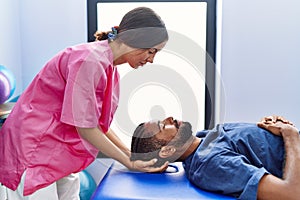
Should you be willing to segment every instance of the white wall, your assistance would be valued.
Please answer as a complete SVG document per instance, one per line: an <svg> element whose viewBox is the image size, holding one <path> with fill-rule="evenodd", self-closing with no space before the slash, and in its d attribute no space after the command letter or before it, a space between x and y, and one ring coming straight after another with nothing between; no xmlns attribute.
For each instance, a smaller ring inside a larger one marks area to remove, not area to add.
<svg viewBox="0 0 300 200"><path fill-rule="evenodd" d="M62 49L68 46L87 41L87 27L86 4L86 0L62 0L45 0L41 1L35 0L0 0L0 25L1 29L0 40L0 64L4 65L11 70L16 78L16 88L14 96L20 95L38 72L52 56Z"/></svg>
<svg viewBox="0 0 300 200"><path fill-rule="evenodd" d="M19 17L20 19L19 10L19 1L11 0L0 0L0 58L0 65L4 65L6 67L11 70L16 80L16 88L12 98L22 92L22 77L21 79L22 71L21 57L20 42L20 28Z"/></svg>
<svg viewBox="0 0 300 200"><path fill-rule="evenodd" d="M299 54L300 40L300 1L296 0L281 1L277 0L254 0L250 1L236 0L223 0L222 11L222 25L220 65L224 91L220 99L220 121L248 121L255 122L263 116L271 114L278 114L286 116L300 126L299 104L300 100L299 88L300 84ZM45 0L41 1L33 0L0 0L0 25L1 29L0 40L0 64L7 66L12 70L17 80L17 85L15 94L19 94L30 82L35 75L56 52L68 46L86 41L86 0Z"/></svg>
<svg viewBox="0 0 300 200"><path fill-rule="evenodd" d="M221 99L221 113L219 113L223 121L246 121L255 122L265 115L277 114L282 115L293 121L296 125L300 126L300 94L299 90L300 82L300 49L300 1L296 0L287 0L283 1L275 0L253 0L249 1L237 0L223 0L222 13L221 64L221 73L224 89L223 97Z"/></svg>
<svg viewBox="0 0 300 200"><path fill-rule="evenodd" d="M86 0L44 0L40 1L36 0L20 0L21 34L22 41L21 45L23 70L22 77L24 88L27 87L33 78L49 59L53 57L57 52L68 46L87 41L87 33Z"/></svg>

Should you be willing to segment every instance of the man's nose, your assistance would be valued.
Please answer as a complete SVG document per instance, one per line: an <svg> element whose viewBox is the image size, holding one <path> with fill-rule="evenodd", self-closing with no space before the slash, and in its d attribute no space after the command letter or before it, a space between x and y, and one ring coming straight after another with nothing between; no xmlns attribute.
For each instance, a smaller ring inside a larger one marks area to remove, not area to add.
<svg viewBox="0 0 300 200"><path fill-rule="evenodd" d="M167 119L166 117L166 122L170 123L168 124L173 124L174 122L173 117L168 117Z"/></svg>

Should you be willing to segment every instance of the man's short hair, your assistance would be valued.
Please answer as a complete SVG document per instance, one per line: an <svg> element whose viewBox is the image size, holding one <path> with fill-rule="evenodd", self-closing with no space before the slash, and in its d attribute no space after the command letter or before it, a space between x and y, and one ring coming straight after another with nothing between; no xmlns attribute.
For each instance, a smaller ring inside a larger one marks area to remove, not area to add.
<svg viewBox="0 0 300 200"><path fill-rule="evenodd" d="M141 123L135 130L133 136L132 135L131 150L131 160L141 160L146 161L150 160L154 158L157 158L158 160L155 165L156 166L160 166L165 163L166 160L159 157L159 152L162 147L168 144L168 141L160 139L157 139L154 133L147 132L145 128L144 123Z"/></svg>
<svg viewBox="0 0 300 200"><path fill-rule="evenodd" d="M171 145L177 148L181 147L188 142L192 135L192 128L190 122L183 122L183 125L180 126L175 137L173 137L170 141L156 138L156 133L150 132L145 127L144 123L140 124L135 130L132 138L131 149L131 160L142 160L147 161L157 157L157 161L158 160L154 166L161 166L167 161L173 162L175 157L163 158L159 157L159 153L162 147L165 146Z"/></svg>

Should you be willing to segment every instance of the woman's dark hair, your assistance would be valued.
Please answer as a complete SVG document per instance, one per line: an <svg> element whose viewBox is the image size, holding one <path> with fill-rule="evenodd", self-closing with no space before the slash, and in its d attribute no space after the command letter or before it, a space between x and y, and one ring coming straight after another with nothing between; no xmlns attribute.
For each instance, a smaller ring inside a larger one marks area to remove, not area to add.
<svg viewBox="0 0 300 200"><path fill-rule="evenodd" d="M120 39L125 44L134 48L142 48L144 49L151 48L159 44L168 40L168 33L164 23L160 17L152 9L145 7L138 7L128 12L122 19L119 26L115 27L117 31L116 39ZM95 34L96 40L103 40L108 39L108 35L111 31L107 32L96 32Z"/></svg>

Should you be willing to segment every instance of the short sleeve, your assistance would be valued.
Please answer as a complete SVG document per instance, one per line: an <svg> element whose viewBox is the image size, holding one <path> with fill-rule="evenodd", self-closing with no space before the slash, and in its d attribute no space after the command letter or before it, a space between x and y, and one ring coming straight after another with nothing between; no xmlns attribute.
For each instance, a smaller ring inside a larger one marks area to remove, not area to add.
<svg viewBox="0 0 300 200"><path fill-rule="evenodd" d="M67 77L62 109L61 120L62 122L79 127L90 128L97 127L99 118L101 113L104 92L106 85L107 79L104 67L100 63L96 63L92 61L83 60L79 60L75 62L70 64L68 68Z"/></svg>
<svg viewBox="0 0 300 200"><path fill-rule="evenodd" d="M211 152L210 156L206 156L199 159L202 166L189 170L194 174L189 174L191 181L203 189L228 195L232 195L239 199L251 199L256 200L258 184L261 178L264 174L269 173L263 168L258 168L252 165L248 162L246 157L230 150L222 149L216 149L215 154Z"/></svg>

